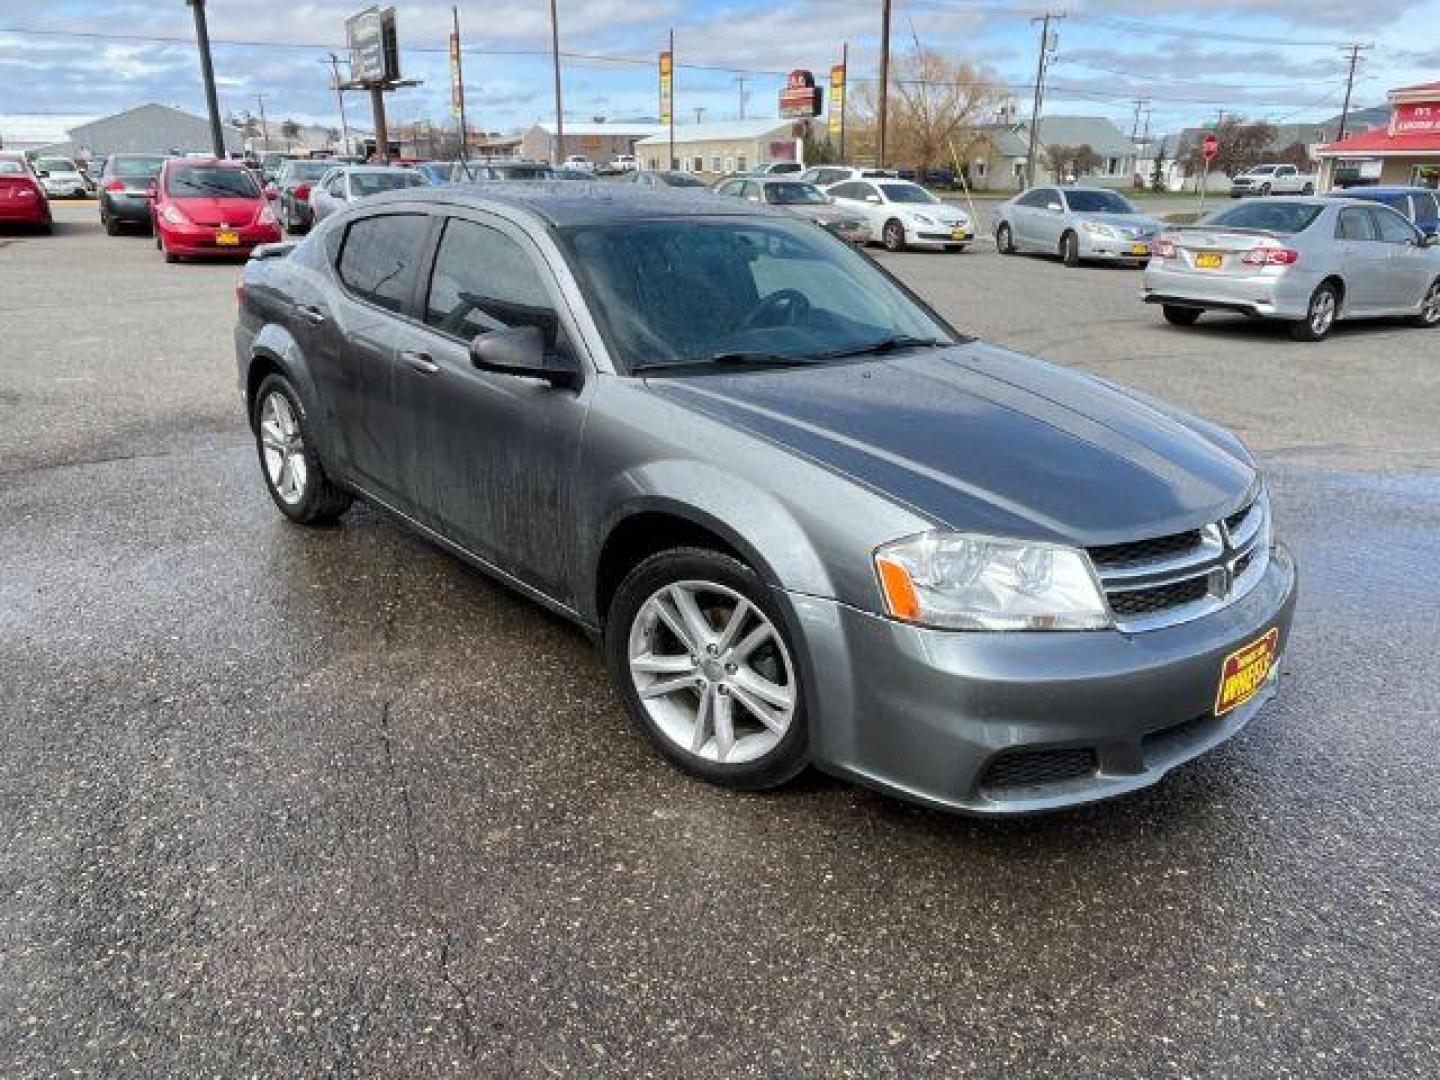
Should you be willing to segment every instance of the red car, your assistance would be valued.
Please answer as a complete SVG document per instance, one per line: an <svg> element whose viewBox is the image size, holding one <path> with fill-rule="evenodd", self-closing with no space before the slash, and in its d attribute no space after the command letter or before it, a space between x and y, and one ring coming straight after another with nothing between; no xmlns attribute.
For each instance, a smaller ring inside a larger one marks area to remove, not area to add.
<svg viewBox="0 0 1440 1080"><path fill-rule="evenodd" d="M52 218L48 200L42 187L26 159L19 155L0 155L0 225L19 224L33 226L46 233L51 232Z"/></svg>
<svg viewBox="0 0 1440 1080"><path fill-rule="evenodd" d="M181 257L246 254L258 244L281 241L279 222L252 173L240 163L203 159L171 158L164 163L151 190L156 245L170 263Z"/></svg>

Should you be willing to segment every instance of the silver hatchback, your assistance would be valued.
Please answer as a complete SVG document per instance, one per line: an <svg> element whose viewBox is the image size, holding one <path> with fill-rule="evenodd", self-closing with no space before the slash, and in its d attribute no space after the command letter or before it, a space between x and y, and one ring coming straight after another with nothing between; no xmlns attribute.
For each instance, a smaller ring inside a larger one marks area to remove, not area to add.
<svg viewBox="0 0 1440 1080"><path fill-rule="evenodd" d="M1144 300L1161 305L1168 322L1190 326L1208 309L1287 321L1296 340L1315 341L1327 336L1337 320L1405 316L1421 327L1440 326L1440 249L1391 207L1359 200L1307 197L1284 197L1230 207L1193 226L1169 229L1159 237L1144 276Z"/></svg>

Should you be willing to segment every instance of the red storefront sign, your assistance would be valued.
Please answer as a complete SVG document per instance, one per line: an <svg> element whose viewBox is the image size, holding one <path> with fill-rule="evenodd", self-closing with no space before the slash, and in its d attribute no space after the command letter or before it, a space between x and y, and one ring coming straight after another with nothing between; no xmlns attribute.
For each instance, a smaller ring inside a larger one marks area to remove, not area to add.
<svg viewBox="0 0 1440 1080"><path fill-rule="evenodd" d="M1407 135L1440 134L1440 102L1433 103L1414 103L1398 104L1394 106L1390 128L1390 136Z"/></svg>

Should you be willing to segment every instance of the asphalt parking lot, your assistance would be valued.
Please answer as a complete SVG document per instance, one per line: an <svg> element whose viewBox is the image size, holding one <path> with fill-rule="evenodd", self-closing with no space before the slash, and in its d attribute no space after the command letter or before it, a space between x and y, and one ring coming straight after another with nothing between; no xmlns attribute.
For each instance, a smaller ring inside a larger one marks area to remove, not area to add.
<svg viewBox="0 0 1440 1080"><path fill-rule="evenodd" d="M1292 344L1282 329L1217 316L1180 331L1139 302L1136 272L974 252L881 258L953 321L983 337L1133 385L1230 425L1258 450L1270 473L1280 528L1303 568L1302 598L1280 696L1246 734L1145 793L1083 810L1022 821L974 821L921 810L818 776L771 795L738 795L695 784L648 753L611 696L598 654L582 635L364 508L330 531L288 526L266 498L233 385L234 265L165 265L146 237L105 238L90 205L58 205L56 236L0 235L0 970L0 1076L779 1076L1434 1077L1440 1056L1440 796L1435 747L1440 728L1440 335L1396 325L1343 325L1321 345Z"/></svg>

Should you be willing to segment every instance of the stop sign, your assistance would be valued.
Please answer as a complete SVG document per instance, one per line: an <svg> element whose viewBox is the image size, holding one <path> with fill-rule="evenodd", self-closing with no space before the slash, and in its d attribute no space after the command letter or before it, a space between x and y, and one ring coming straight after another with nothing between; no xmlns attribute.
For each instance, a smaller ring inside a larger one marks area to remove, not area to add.
<svg viewBox="0 0 1440 1080"><path fill-rule="evenodd" d="M1219 146L1219 139L1213 134L1209 134L1204 138L1202 150L1204 158L1208 161L1212 159L1218 154Z"/></svg>

